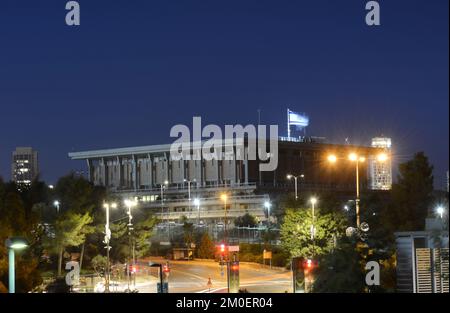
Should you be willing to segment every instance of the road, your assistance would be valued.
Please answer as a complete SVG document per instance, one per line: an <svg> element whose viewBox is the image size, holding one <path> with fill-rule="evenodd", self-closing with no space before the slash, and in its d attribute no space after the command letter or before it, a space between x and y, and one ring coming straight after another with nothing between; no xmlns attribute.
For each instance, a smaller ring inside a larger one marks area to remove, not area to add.
<svg viewBox="0 0 450 313"><path fill-rule="evenodd" d="M219 263L212 261L203 261L195 260L193 261L170 261L170 273L168 278L169 286L169 293L227 293L226 270L224 266L224 272L222 276ZM261 292L262 293L282 293L292 291L291 282L291 275L290 271L277 269L270 269L259 264L251 263L240 263L240 287L247 290L251 293ZM156 292L156 284L159 280L155 270L152 275L144 274L137 275L136 284L136 288L142 293L152 293ZM156 263L165 262L164 260L152 258L144 262L152 261ZM212 285L209 289L207 285L208 278L211 278Z"/></svg>

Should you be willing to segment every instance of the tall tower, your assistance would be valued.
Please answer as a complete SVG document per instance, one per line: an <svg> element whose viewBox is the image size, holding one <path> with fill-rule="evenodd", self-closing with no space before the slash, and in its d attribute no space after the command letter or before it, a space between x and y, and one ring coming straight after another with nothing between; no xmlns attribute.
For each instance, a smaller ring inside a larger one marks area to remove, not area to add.
<svg viewBox="0 0 450 313"><path fill-rule="evenodd" d="M11 175L11 179L18 184L23 185L29 185L37 177L39 172L38 161L38 152L34 150L30 147L17 147L15 151L14 150L12 154Z"/></svg>
<svg viewBox="0 0 450 313"><path fill-rule="evenodd" d="M378 160L376 156L372 156L369 161L370 181L370 188L373 190L390 190L392 187L392 168L391 145L391 138L383 137L376 137L372 139L371 146L375 148L379 148L383 149L388 156L385 160L382 161Z"/></svg>

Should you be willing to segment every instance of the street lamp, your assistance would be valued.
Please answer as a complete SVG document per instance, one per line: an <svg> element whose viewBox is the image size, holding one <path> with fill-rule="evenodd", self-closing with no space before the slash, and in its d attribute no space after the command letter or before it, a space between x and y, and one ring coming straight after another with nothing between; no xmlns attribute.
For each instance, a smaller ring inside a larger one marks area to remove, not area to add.
<svg viewBox="0 0 450 313"><path fill-rule="evenodd" d="M127 199L123 201L125 202L124 203L127 208L127 213L129 221L127 226L128 226L129 243L131 258L132 256L132 260L130 260L129 259L127 272L128 276L128 291L130 291L130 283L131 279L130 266L131 262L134 267L135 263L135 252L134 243L132 239L132 236L131 231L133 230L132 217L131 212L131 208L137 205L137 202L132 200Z"/></svg>
<svg viewBox="0 0 450 313"><path fill-rule="evenodd" d="M445 212L445 210L443 206L439 206L436 209L436 213L441 217L439 218L443 219L443 216Z"/></svg>
<svg viewBox="0 0 450 313"><path fill-rule="evenodd" d="M194 201L193 200L195 206L197 206L198 216L198 226L200 226L200 202L199 198L195 198Z"/></svg>
<svg viewBox="0 0 450 313"><path fill-rule="evenodd" d="M264 203L264 207L267 209L268 213L268 218L270 222L270 213L271 203L269 201L265 201Z"/></svg>
<svg viewBox="0 0 450 313"><path fill-rule="evenodd" d="M161 219L163 219L164 213L163 209L164 205L164 188L166 188L168 184L168 182L166 179L163 184L160 185L161 195Z"/></svg>
<svg viewBox="0 0 450 313"><path fill-rule="evenodd" d="M360 195L359 172L359 163L361 163L365 162L366 158L363 156L359 155L353 152L348 155L348 160L352 161L350 162L355 162L356 178L356 198L355 202L356 214L356 225L358 229L360 226ZM376 160L379 162L384 162L388 159L388 155L385 153L381 153L376 156ZM336 163L338 158L334 154L330 154L329 156L328 154L327 160L331 163Z"/></svg>
<svg viewBox="0 0 450 313"><path fill-rule="evenodd" d="M304 178L304 174L298 175L297 176L290 174L289 174L286 176L288 180L292 180L290 179L294 178L295 188L295 198L297 201L298 197L298 185L297 187L298 178Z"/></svg>
<svg viewBox="0 0 450 313"><path fill-rule="evenodd" d="M221 200L224 201L224 240L226 244L228 243L227 240L227 197L228 199L227 194L222 194L221 196Z"/></svg>
<svg viewBox="0 0 450 313"><path fill-rule="evenodd" d="M29 246L25 238L19 237L11 237L5 240L5 246L7 247L8 251L9 274L9 293L15 293L15 250L21 250Z"/></svg>
<svg viewBox="0 0 450 313"><path fill-rule="evenodd" d="M57 200L56 199L53 203L53 204L57 211L58 214L59 212L60 206L60 202Z"/></svg>
<svg viewBox="0 0 450 313"><path fill-rule="evenodd" d="M187 182L188 186L188 200L191 201L191 184L192 182L196 182L196 181L195 177L192 181L185 179L182 180L185 182Z"/></svg>
<svg viewBox="0 0 450 313"><path fill-rule="evenodd" d="M106 267L105 292L109 292L110 276L110 257L109 253L111 246L110 248L111 231L109 226L110 224L109 219L110 221L110 216L109 209L111 208L115 209L117 208L117 204L113 202L111 203L104 203L103 207L104 207L106 211L106 215L105 232L104 242L106 245L107 254Z"/></svg>
<svg viewBox="0 0 450 313"><path fill-rule="evenodd" d="M317 198L313 197L310 200L312 207L312 219L311 234L311 238L313 242L313 258L315 254L315 205L317 202Z"/></svg>

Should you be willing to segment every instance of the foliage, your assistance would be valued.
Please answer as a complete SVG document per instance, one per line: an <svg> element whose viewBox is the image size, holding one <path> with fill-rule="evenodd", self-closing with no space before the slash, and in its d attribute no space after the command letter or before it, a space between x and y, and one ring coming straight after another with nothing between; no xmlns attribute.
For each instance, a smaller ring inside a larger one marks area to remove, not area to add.
<svg viewBox="0 0 450 313"><path fill-rule="evenodd" d="M193 223L189 222L187 217L186 216L182 216L181 218L181 222L183 225L183 237L184 243L188 248L194 241L194 230Z"/></svg>
<svg viewBox="0 0 450 313"><path fill-rule="evenodd" d="M103 275L105 268L106 268L107 260L106 256L98 255L96 255L91 261L91 265L95 272L100 275Z"/></svg>
<svg viewBox="0 0 450 313"><path fill-rule="evenodd" d="M198 258L207 259L213 259L215 254L215 245L213 241L211 239L207 232L205 232L202 236L199 244L197 252L197 256Z"/></svg>
<svg viewBox="0 0 450 313"><path fill-rule="evenodd" d="M0 289L8 287L8 260L7 255L8 251L4 245L6 239L13 236L21 236L26 238L29 244L28 248L22 251L16 251L16 292L26 292L31 290L42 282L38 268L39 262L39 244L40 236L38 215L31 210L30 207L28 211L26 205L23 200L22 193L14 183L5 184L0 180L0 272Z"/></svg>
<svg viewBox="0 0 450 313"><path fill-rule="evenodd" d="M45 244L49 252L58 253L58 276L61 275L62 259L64 250L68 247L80 246L85 241L87 233L88 233L94 230L89 225L93 220L89 213L80 214L67 211L59 215L55 222L53 229L54 235L48 237Z"/></svg>
<svg viewBox="0 0 450 313"><path fill-rule="evenodd" d="M135 240L135 249L136 257L143 257L148 255L150 247L150 239L152 235L154 227L156 226L157 220L154 216L147 216L146 218L136 224L134 232Z"/></svg>
<svg viewBox="0 0 450 313"><path fill-rule="evenodd" d="M365 284L365 277L361 263L362 261L361 257L356 248L355 243L349 241L344 239L333 251L322 256L319 260L319 265L314 272L316 278L313 287L313 292L330 293L340 292L341 293L355 293L364 292Z"/></svg>
<svg viewBox="0 0 450 313"><path fill-rule="evenodd" d="M398 231L412 231L423 230L425 221L432 202L433 180L433 174L432 176L433 167L429 164L428 159L422 151L415 154L413 159L399 165L399 173L397 183L393 184L392 193L392 204L387 213L387 221L391 229Z"/></svg>
<svg viewBox="0 0 450 313"><path fill-rule="evenodd" d="M245 214L236 218L234 222L235 226L240 227L253 227L257 226L257 222L256 217L248 213Z"/></svg>
<svg viewBox="0 0 450 313"><path fill-rule="evenodd" d="M291 257L306 257L319 256L333 250L335 240L344 234L346 226L345 218L342 214L336 213L321 214L316 213L314 223L316 231L314 241L311 239L312 213L310 209L302 209L298 210L288 209L285 216L280 232L280 236L284 249L289 253Z"/></svg>

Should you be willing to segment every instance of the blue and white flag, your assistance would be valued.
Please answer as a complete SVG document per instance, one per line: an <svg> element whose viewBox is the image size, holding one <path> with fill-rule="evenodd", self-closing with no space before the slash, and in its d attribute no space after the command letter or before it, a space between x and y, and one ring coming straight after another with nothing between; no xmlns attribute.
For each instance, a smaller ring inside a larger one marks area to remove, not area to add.
<svg viewBox="0 0 450 313"><path fill-rule="evenodd" d="M293 125L296 126L305 127L309 125L309 117L304 114L297 113L292 111L288 109L288 122L289 126Z"/></svg>

